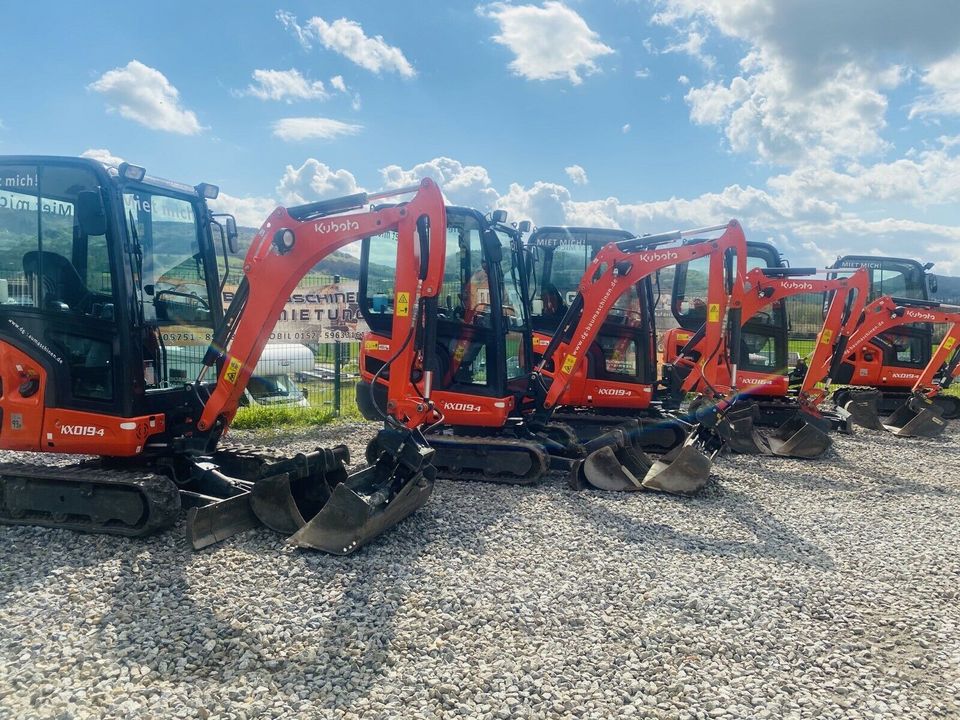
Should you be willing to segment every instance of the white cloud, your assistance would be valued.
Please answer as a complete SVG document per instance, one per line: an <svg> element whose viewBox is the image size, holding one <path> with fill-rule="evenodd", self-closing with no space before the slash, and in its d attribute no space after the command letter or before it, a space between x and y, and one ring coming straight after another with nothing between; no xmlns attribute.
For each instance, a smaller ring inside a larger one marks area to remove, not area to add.
<svg viewBox="0 0 960 720"><path fill-rule="evenodd" d="M678 83L685 86L689 86L690 82L690 79L685 75L680 75L677 79Z"/></svg>
<svg viewBox="0 0 960 720"><path fill-rule="evenodd" d="M288 165L276 189L277 194L285 205L296 205L321 199L353 194L364 190L358 184L354 175L345 169L334 170L325 164L313 158L309 158L298 168Z"/></svg>
<svg viewBox="0 0 960 720"><path fill-rule="evenodd" d="M686 39L682 42L674 43L670 45L663 50L664 53L683 53L688 55L699 61L708 69L712 69L716 64L716 59L712 56L705 53L703 49L707 36L696 31L688 31Z"/></svg>
<svg viewBox="0 0 960 720"><path fill-rule="evenodd" d="M91 148L81 152L81 157L91 158L109 166L119 166L125 159L114 155L108 149L100 148Z"/></svg>
<svg viewBox="0 0 960 720"><path fill-rule="evenodd" d="M249 196L245 197L236 197L221 191L217 199L208 202L214 212L233 214L239 226L259 228L270 214L277 206L277 202L271 198Z"/></svg>
<svg viewBox="0 0 960 720"><path fill-rule="evenodd" d="M624 135L625 134L629 133L631 129L631 125L628 123L622 126L621 131Z"/></svg>
<svg viewBox="0 0 960 720"><path fill-rule="evenodd" d="M368 37L359 23L345 18L341 18L330 23L318 16L310 18L304 26L299 25L295 16L287 11L278 11L276 17L298 40L305 48L309 48L317 40L322 46L341 55L359 66L378 74L382 71L395 72L404 77L415 77L416 71L400 49L386 43L382 36Z"/></svg>
<svg viewBox="0 0 960 720"><path fill-rule="evenodd" d="M347 92L347 88L344 80L341 75L337 75L330 78L331 87L340 92L345 93Z"/></svg>
<svg viewBox="0 0 960 720"><path fill-rule="evenodd" d="M362 131L362 125L347 123L333 119L320 117L294 117L281 119L273 123L273 135L285 141L299 141L309 139L317 139L330 140L345 135L354 135Z"/></svg>
<svg viewBox="0 0 960 720"><path fill-rule="evenodd" d="M960 115L960 52L940 61L932 64L924 71L922 82L930 91L916 100L910 110L909 117L933 115L944 115L953 116Z"/></svg>
<svg viewBox="0 0 960 720"><path fill-rule="evenodd" d="M584 168L576 164L564 168L565 172L573 183L579 185L584 185L588 183L587 173Z"/></svg>
<svg viewBox="0 0 960 720"><path fill-rule="evenodd" d="M929 93L915 102L910 115L947 114L960 106L960 63L949 59L956 54L956 39L960 34L960 17L951 4L933 0L905 4L899 0L851 0L838 4L829 0L738 0L658 0L659 11L652 20L688 36L687 49L703 53L705 44L695 38L719 34L743 42L747 49L734 76L723 81L714 77L701 87L691 89L687 96L693 121L721 126L733 151L755 153L761 160L790 164L829 163L878 155L891 147L884 139L889 92L920 70Z"/></svg>
<svg viewBox="0 0 960 720"><path fill-rule="evenodd" d="M298 100L308 100L312 99L326 100L329 96L321 80L312 81L308 80L296 69L284 70L276 70L258 69L253 72L253 82L243 91L238 94L255 97L264 100L284 100L288 103Z"/></svg>
<svg viewBox="0 0 960 720"><path fill-rule="evenodd" d="M105 96L110 112L119 112L121 116L135 121L152 129L188 135L198 134L204 129L193 112L181 106L179 92L161 72L133 59L126 66L108 71L87 87Z"/></svg>
<svg viewBox="0 0 960 720"><path fill-rule="evenodd" d="M651 71L647 68L642 68L635 71L634 74L635 78L644 79L650 77Z"/></svg>
<svg viewBox="0 0 960 720"><path fill-rule="evenodd" d="M481 166L465 165L458 161L447 157L438 157L428 162L422 163L406 170L397 165L390 165L380 170L386 189L392 189L414 184L426 176L437 181L449 202L485 210L494 207L499 195L493 187L487 170Z"/></svg>
<svg viewBox="0 0 960 720"><path fill-rule="evenodd" d="M569 224L568 211L571 201L571 195L567 188L559 184L537 181L528 189L515 182L510 185L507 193L499 198L497 207L507 210L510 216L518 221L528 219L539 225Z"/></svg>
<svg viewBox="0 0 960 720"><path fill-rule="evenodd" d="M595 62L598 58L613 53L613 49L601 42L597 33L592 30L580 15L560 2L548 0L540 7L533 5L511 5L499 2L477 7L478 14L495 20L500 25L500 33L493 37L494 41L509 48L516 56L509 66L516 74L531 80L567 79L576 86L582 82L581 73L589 75L599 70Z"/></svg>

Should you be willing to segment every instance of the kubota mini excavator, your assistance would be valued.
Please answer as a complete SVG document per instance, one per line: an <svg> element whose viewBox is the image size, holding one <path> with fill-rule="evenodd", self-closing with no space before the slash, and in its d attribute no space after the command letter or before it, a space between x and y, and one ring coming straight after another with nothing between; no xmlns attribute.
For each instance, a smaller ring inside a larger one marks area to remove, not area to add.
<svg viewBox="0 0 960 720"><path fill-rule="evenodd" d="M706 318L712 257L706 256L665 269L664 276L673 275L671 311L681 327L667 331L663 338L665 366L664 380L657 382L653 276L660 283L660 274L642 279L631 293L622 296L604 324L578 375L568 386L561 401L568 411L558 416L586 435L597 421L609 423L625 414L641 414L648 422L640 436L648 445L651 430L663 429L661 405L676 410L690 390L705 391L696 378L686 383L690 366L680 375L676 361L684 352L688 358L701 357L700 348L690 342ZM817 289L843 289L847 286L818 279L807 282L811 269L790 270L776 249L768 243L746 242L746 261L752 281L744 286L742 273L735 284L733 308L746 303L750 310L742 314L741 344L766 354L760 359L741 350L736 381L747 388L734 408L727 410L723 431L734 450L814 457L830 446L821 414L814 410L801 414L798 398L810 395L807 388L791 395L787 384L787 317L782 298ZM548 310L550 296L555 293L562 299L571 293L572 277L577 275L609 238L633 237L625 231L582 227L538 227L528 240L535 293L533 302L534 352L546 346L558 320ZM731 392L729 360L725 349L716 355L724 395ZM769 441L754 431L755 424L779 427ZM855 282L862 308L865 278L861 274ZM833 425L847 427L839 413L827 414ZM841 332L836 328L830 348L834 348Z"/></svg>
<svg viewBox="0 0 960 720"><path fill-rule="evenodd" d="M845 371L840 377L848 378L855 367L861 387L849 387L834 395L835 401L840 402L858 424L871 429L885 430L902 437L918 436L935 437L942 433L948 423L941 412L944 405L937 403L940 391L949 387L960 371L960 307L915 299L881 296L869 304L862 313L859 324L850 336L844 356ZM884 379L881 373L887 371L883 359L888 354L890 338L906 337L918 324L946 326L943 338L915 379L908 395L889 416L882 409L879 387L883 385Z"/></svg>
<svg viewBox="0 0 960 720"><path fill-rule="evenodd" d="M691 493L706 483L712 455L720 448L711 432L697 426L679 446L657 462L645 456L635 442L636 430L615 429L580 447L568 429L551 424L552 415L614 306L642 279L662 268L707 255L715 257L711 304L704 331L706 345L719 347L733 272L727 272L729 250L734 253L742 275L745 239L738 223L610 243L594 256L583 274L576 294L536 367L530 368L529 329L519 236L503 228L484 228L476 216L448 230L447 244L459 247L459 263L449 261L443 301L439 303L435 322L424 326L425 345L436 347L437 384L431 385L435 428L426 436L437 453L434 462L440 475L522 483L538 480L550 467L571 469L572 485L585 481L602 489L635 490L644 487ZM399 352L396 337L386 333L390 307L402 308L406 301L385 283L375 287L372 277L378 265L370 242L362 250L361 306L372 332L364 339L361 365L364 381L358 388L358 398L369 392L369 405L378 406L384 358ZM721 237L676 244L684 238L723 230ZM704 360L703 373L712 379L717 366L715 354ZM436 246L432 255L442 257L447 248ZM494 311L476 310L477 303ZM613 453L615 462L605 461Z"/></svg>
<svg viewBox="0 0 960 720"><path fill-rule="evenodd" d="M260 228L243 263L244 276L227 311L222 312L219 261L228 269L228 244L235 251L237 232L233 217L215 218L205 203L219 192L213 185L188 186L145 176L144 168L125 163L114 169L88 159L20 156L0 158L0 449L93 455L101 458L61 467L30 461L0 464L0 521L136 536L173 525L182 507L188 507L187 534L194 547L202 547L260 523L293 535L293 543L341 554L351 552L422 505L434 485L430 451L416 427L429 415L420 396L403 396L414 355L393 359L388 414L370 467L347 476L345 445L289 457L219 444L236 411L245 386L287 298L299 279L325 256L351 242L376 233L395 232L398 307L392 321L392 334L409 348L419 323L422 297L439 291L444 259L425 265L430 233L445 227L445 210L439 188L431 181L374 196L363 194L275 210ZM172 382L169 347L192 347L205 368L195 383ZM414 193L407 203L377 211L360 210L373 199ZM215 379L205 381L206 369L216 366Z"/></svg>
<svg viewBox="0 0 960 720"><path fill-rule="evenodd" d="M871 397L880 416L892 415L909 400L913 388L925 373L935 345L933 327L930 323L907 323L888 329L862 346L861 351L856 357L849 355L836 380L837 384L873 388L879 392L872 395L860 392L860 400ZM841 268L864 267L870 273L871 287L869 302L885 295L911 302L925 303L931 301L931 294L937 291L937 277L929 271L934 263L922 263L912 259L880 256L849 255L838 258L833 267ZM960 398L942 394L937 394L930 397L945 419L960 417ZM847 388L839 388L834 394L834 401L842 408L851 399Z"/></svg>
<svg viewBox="0 0 960 720"><path fill-rule="evenodd" d="M843 271L808 268L769 268L757 267L738 279L731 303L731 313L740 324L739 333L731 333L732 361L720 374L720 382L708 388L715 397L728 398L735 393L741 396L737 406L726 413L724 434L731 448L737 452L812 458L821 455L831 444L827 431L839 424L836 418L826 417L819 407L844 356L849 334L861 315L868 293L868 275L862 268ZM740 363L749 345L741 340L748 329L755 331L780 310L787 298L813 293L832 295L823 324L819 332L809 362L817 371L807 372L795 393L787 390L786 368L782 367L764 375L753 370L744 384ZM697 335L675 329L664 338L664 369L667 388L678 388L685 394L691 391L705 392L698 367L688 359L700 355ZM769 436L760 435L754 427L760 423L762 406L765 418L781 417L781 425ZM778 396L767 389L779 381L784 390ZM736 386L742 383L747 387L741 391ZM681 342L685 343L680 351L675 347Z"/></svg>

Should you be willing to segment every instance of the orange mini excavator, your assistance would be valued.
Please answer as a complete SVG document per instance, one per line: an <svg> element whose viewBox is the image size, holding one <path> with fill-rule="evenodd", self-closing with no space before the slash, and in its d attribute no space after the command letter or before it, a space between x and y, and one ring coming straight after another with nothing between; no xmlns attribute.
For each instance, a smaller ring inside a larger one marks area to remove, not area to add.
<svg viewBox="0 0 960 720"><path fill-rule="evenodd" d="M680 493L693 492L706 482L712 458L721 445L716 435L704 427L686 425L668 453L657 460L647 457L639 440L640 426L614 428L581 445L569 427L554 422L552 416L582 366L606 321L640 280L665 267L704 256L713 257L709 312L703 327L704 346L717 349L703 359L701 371L708 380L715 380L730 289L737 269L743 274L745 238L737 222L715 227L612 242L597 252L583 272L576 292L536 365L532 361L525 264L519 232L505 225L502 214L488 224L478 213L448 208L447 244L433 247L433 257L446 257L449 248L456 248L456 257L449 257L434 322L429 312L423 331L425 348L434 347L432 382L428 389L416 374L412 380L428 394L434 415L427 437L436 454L433 463L441 476L518 483L535 482L550 469L568 469L572 485L587 482L602 489L635 490L644 487ZM365 242L361 260L361 309L372 331L364 338L358 399L368 418L383 402L382 396L395 371L384 369L388 359L406 351L401 339L390 332L389 317L407 306L407 300L391 286L380 257L393 255L392 237L387 235ZM719 237L682 241L693 236L720 233ZM376 279L379 271L386 276L386 282Z"/></svg>
<svg viewBox="0 0 960 720"><path fill-rule="evenodd" d="M391 330L403 347L413 347L426 297L439 292L444 260L426 264L431 233L444 233L445 209L439 188L431 181L379 195L360 194L273 211L256 235L243 264L243 277L228 310L222 311L220 262L229 271L228 245L235 253L238 235L233 217L214 217L205 203L219 192L212 184L190 186L147 177L143 168L125 163L113 168L88 159L22 156L0 159L0 449L101 456L62 467L32 460L0 464L0 523L28 524L136 536L173 525L182 506L188 508L187 534L197 548L261 523L293 535L293 542L343 555L352 551L423 505L433 488L432 454L416 428L434 415L407 383L416 355L393 358L386 422L369 468L347 475L345 445L288 457L220 443L274 325L295 285L320 259L349 243L384 231L394 233L398 304ZM190 349L203 369L195 381L184 384L170 363ZM410 194L407 203L379 210L363 210L372 199Z"/></svg>
<svg viewBox="0 0 960 720"><path fill-rule="evenodd" d="M767 268L757 267L738 279L731 303L733 322L739 322L739 332L732 332L730 338L734 351L731 364L723 368L719 384L711 384L710 391L715 397L728 399L735 394L741 395L737 406L725 414L725 434L731 448L737 452L812 458L821 455L831 444L827 431L835 424L819 407L829 392L831 380L844 356L849 334L862 313L868 295L869 279L865 270L858 268L844 271L807 268ZM739 372L740 361L748 349L742 335L749 330L756 331L758 323L769 322L787 298L814 293L832 296L809 362L817 371L807 371L799 388L794 392L787 390L786 368L777 369L765 375L752 371L748 374ZM664 365L667 386L686 393L692 391L706 392L698 367L688 359L703 354L698 348L699 338L687 331L677 329L668 332L664 340ZM761 417L761 406L767 419L775 413L786 420L769 436L761 435L755 428ZM777 383L782 383L780 394L769 391ZM746 385L744 390L737 389L739 384Z"/></svg>
<svg viewBox="0 0 960 720"><path fill-rule="evenodd" d="M834 393L834 400L852 414L855 422L867 428L885 430L902 437L917 436L934 437L942 433L948 423L943 414L943 405L936 402L941 390L948 388L960 371L960 307L915 299L881 296L869 304L863 312L858 325L851 335L843 357L846 368L840 375L865 387L847 387ZM883 359L891 338L904 337L897 330L915 328L919 324L944 326L945 332L943 338L913 382L910 393L888 417L881 410L882 399L879 388L883 383L883 372L889 372Z"/></svg>

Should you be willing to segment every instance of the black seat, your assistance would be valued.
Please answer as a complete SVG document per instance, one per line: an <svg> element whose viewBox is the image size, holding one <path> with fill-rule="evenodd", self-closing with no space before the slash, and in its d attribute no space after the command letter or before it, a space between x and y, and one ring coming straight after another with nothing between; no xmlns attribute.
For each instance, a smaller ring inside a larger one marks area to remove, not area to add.
<svg viewBox="0 0 960 720"><path fill-rule="evenodd" d="M59 302L66 304L69 309L80 312L89 311L92 297L84 282L71 262L59 254L48 251L42 251L43 276L42 281L46 304ZM23 255L23 269L28 278L34 278L39 272L41 251L29 251Z"/></svg>

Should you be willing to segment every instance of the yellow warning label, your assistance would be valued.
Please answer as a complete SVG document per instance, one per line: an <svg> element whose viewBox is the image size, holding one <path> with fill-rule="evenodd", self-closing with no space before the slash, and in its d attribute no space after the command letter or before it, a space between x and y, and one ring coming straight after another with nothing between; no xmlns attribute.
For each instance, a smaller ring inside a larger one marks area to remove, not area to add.
<svg viewBox="0 0 960 720"><path fill-rule="evenodd" d="M224 380L231 384L235 384L241 368L243 364L236 357L231 357L224 374Z"/></svg>
<svg viewBox="0 0 960 720"><path fill-rule="evenodd" d="M950 349L952 348L955 343L955 338L951 337L948 337L945 342L945 349L949 350Z"/></svg>
<svg viewBox="0 0 960 720"><path fill-rule="evenodd" d="M821 340L820 339L821 344L827 344L831 342L832 338L833 331L830 329L824 329L822 333Z"/></svg>
<svg viewBox="0 0 960 720"><path fill-rule="evenodd" d="M677 333L676 338L679 341L686 341L690 339L692 335L685 333Z"/></svg>
<svg viewBox="0 0 960 720"><path fill-rule="evenodd" d="M564 360L562 367L562 372L567 374L571 373L576 362L576 357L571 354L567 354Z"/></svg>
<svg viewBox="0 0 960 720"><path fill-rule="evenodd" d="M379 344L377 340L366 340L364 343L365 350L377 350Z"/></svg>
<svg viewBox="0 0 960 720"><path fill-rule="evenodd" d="M708 308L708 322L718 322L720 319L720 308L719 304L711 303Z"/></svg>
<svg viewBox="0 0 960 720"><path fill-rule="evenodd" d="M405 317L409 316L409 303L410 301L408 292L401 292L397 294L396 303L396 315L400 317Z"/></svg>
<svg viewBox="0 0 960 720"><path fill-rule="evenodd" d="M465 348L462 344L458 344L454 352L453 356L455 361L461 361L465 353Z"/></svg>

